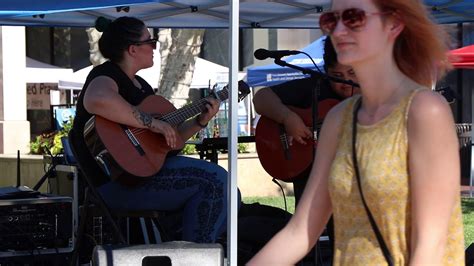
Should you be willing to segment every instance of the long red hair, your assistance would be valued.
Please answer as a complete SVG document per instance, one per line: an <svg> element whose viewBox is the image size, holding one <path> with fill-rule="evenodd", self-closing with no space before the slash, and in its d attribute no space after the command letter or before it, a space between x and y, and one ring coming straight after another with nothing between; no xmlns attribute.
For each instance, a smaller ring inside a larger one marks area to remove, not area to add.
<svg viewBox="0 0 474 266"><path fill-rule="evenodd" d="M424 5L421 0L372 0L374 4L378 6L380 10L385 11L394 10L406 27L398 36L394 46L394 57L398 66L403 73L420 84L430 87L435 80L441 78L449 70L450 66L447 57L447 53L450 39L448 34L443 28L432 21L427 9Z"/></svg>

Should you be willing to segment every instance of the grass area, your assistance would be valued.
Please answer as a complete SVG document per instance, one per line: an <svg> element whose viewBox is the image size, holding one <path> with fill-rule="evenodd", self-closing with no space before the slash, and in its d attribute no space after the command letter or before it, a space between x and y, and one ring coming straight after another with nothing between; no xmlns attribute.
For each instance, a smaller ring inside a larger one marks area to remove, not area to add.
<svg viewBox="0 0 474 266"><path fill-rule="evenodd" d="M465 236L465 244L466 248L470 244L474 242L474 198L462 198L461 204L462 204L463 219ZM284 209L284 201L282 197L247 197L242 199L244 203L251 203L258 202L262 204L276 207ZM294 204L295 200L294 197L287 197L287 204L289 213L294 213Z"/></svg>
<svg viewBox="0 0 474 266"><path fill-rule="evenodd" d="M461 201L462 206L463 218L464 230L465 244L466 248L470 244L474 242L474 199L472 198L462 198L462 203Z"/></svg>
<svg viewBox="0 0 474 266"><path fill-rule="evenodd" d="M285 209L285 203L283 197L244 197L242 202L249 204L257 202L264 205L273 206L278 208ZM292 196L288 196L286 197L287 207L288 207L287 211L291 213L294 213L295 205L295 198Z"/></svg>

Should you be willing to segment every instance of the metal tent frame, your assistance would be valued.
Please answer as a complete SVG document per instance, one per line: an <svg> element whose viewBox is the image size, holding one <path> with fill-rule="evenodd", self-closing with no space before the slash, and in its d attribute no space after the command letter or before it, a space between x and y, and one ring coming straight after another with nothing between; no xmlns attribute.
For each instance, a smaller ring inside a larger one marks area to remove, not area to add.
<svg viewBox="0 0 474 266"><path fill-rule="evenodd" d="M103 16L112 19L121 16L134 16L142 20L150 27L183 28L228 28L230 33L229 45L230 49L229 56L230 60L229 71L230 90L229 129L228 147L229 153L229 192L230 209L228 227L228 247L229 265L237 265L237 135L232 132L237 132L237 93L239 28L318 28L317 23L320 13L330 8L330 0L297 0L293 1L283 0L222 0L218 1L208 0L95 0L43 0L39 2L35 0L3 0L0 9L0 25L91 27L98 16ZM438 23L457 23L474 21L474 1L466 0L424 0L425 4L430 8L430 12Z"/></svg>

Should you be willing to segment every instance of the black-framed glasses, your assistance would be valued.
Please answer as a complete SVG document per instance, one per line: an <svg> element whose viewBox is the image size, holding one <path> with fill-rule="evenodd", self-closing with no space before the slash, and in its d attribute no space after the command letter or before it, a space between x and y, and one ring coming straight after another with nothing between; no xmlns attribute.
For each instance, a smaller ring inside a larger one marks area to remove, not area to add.
<svg viewBox="0 0 474 266"><path fill-rule="evenodd" d="M158 38L151 38L146 40L140 41L136 41L131 43L134 45L141 45L148 44L152 46L154 50L155 49L156 49L157 44L158 40Z"/></svg>
<svg viewBox="0 0 474 266"><path fill-rule="evenodd" d="M324 34L330 35L335 29L340 19L344 25L351 30L355 31L366 25L367 16L378 15L385 15L393 13L393 11L377 12L372 12L370 13L358 8L351 8L341 11L336 11L326 12L321 15L319 21L319 25Z"/></svg>

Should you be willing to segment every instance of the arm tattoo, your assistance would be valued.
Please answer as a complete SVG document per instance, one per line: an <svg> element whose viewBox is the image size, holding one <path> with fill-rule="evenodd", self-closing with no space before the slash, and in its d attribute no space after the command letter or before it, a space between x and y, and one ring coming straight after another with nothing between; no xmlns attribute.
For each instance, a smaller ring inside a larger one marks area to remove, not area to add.
<svg viewBox="0 0 474 266"><path fill-rule="evenodd" d="M150 114L143 112L142 111L135 107L133 107L133 112L132 112L135 118L139 123L148 128L151 128L152 124L153 117Z"/></svg>

